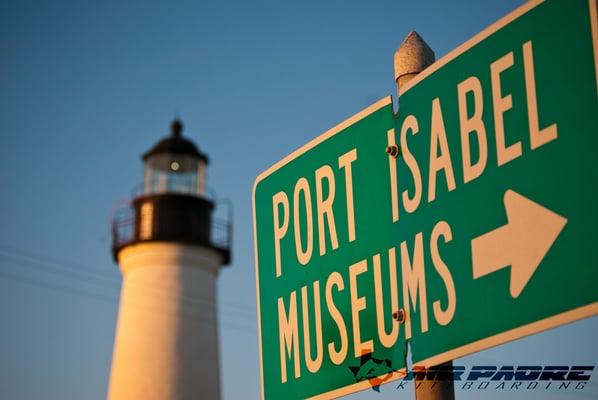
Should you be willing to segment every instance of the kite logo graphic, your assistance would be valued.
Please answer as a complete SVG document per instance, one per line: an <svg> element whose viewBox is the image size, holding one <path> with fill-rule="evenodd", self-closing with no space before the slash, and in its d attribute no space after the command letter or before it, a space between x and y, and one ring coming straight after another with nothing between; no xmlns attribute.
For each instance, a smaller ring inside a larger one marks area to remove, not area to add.
<svg viewBox="0 0 598 400"><path fill-rule="evenodd" d="M390 360L382 360L372 357L371 352L364 351L360 359L360 366L349 366L349 368L353 374L357 382L359 382L367 379L372 387L372 389L378 392L380 391L380 385L391 378L394 372L392 365Z"/></svg>

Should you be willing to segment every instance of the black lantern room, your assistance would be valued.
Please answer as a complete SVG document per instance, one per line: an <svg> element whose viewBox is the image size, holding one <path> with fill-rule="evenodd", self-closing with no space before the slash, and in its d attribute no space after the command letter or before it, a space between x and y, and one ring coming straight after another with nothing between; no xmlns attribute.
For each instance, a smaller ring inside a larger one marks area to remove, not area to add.
<svg viewBox="0 0 598 400"><path fill-rule="evenodd" d="M140 194L135 194L128 207L119 209L113 222L113 252L116 260L120 250L126 246L142 242L155 241L172 242L202 246L214 249L221 253L226 265L230 260L230 240L231 226L230 221L213 221L212 217L215 205L213 195L208 196L205 184L205 179L208 157L198 149L194 143L182 136L183 124L176 118L171 125L171 133L142 156L144 164L144 179Z"/></svg>

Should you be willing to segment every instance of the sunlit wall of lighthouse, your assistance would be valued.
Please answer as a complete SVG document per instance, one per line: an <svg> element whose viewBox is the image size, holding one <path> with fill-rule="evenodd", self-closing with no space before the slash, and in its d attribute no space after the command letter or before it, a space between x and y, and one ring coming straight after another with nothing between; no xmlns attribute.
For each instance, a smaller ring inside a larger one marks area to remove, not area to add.
<svg viewBox="0 0 598 400"><path fill-rule="evenodd" d="M134 195L129 205L116 214L113 224L113 252L123 277L108 396L110 400L220 399L220 395L216 292L216 280L220 268L230 261L230 221L214 221L213 214L215 204L213 196L208 196L205 185L205 176L208 159L193 143L182 136L182 124L176 119L171 125L171 134L159 142L143 156L144 166L144 181L140 193Z"/></svg>

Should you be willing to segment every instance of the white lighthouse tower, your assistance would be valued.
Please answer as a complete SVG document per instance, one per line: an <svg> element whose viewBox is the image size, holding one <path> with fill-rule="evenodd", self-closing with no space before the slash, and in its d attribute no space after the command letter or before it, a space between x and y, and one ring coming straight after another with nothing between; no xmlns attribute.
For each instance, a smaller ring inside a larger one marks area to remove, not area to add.
<svg viewBox="0 0 598 400"><path fill-rule="evenodd" d="M190 141L182 137L182 124L177 119L172 123L170 135L159 142L143 156L144 166L144 182L142 192L134 196L125 210L116 216L113 223L113 253L122 273L123 279L108 396L108 400L167 400L220 399L219 362L216 298L216 280L220 268L230 262L230 222L216 226L220 231L216 232L213 217L214 201L206 195L205 175L208 158Z"/></svg>

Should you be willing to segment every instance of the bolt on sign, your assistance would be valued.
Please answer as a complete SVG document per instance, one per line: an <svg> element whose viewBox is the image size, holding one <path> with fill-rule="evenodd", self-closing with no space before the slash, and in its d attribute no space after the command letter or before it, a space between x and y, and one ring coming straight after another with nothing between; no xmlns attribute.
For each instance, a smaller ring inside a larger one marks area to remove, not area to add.
<svg viewBox="0 0 598 400"><path fill-rule="evenodd" d="M415 365L433 365L598 313L598 265L593 251L598 221L598 172L596 154L598 147L598 35L596 1L530 1L430 66L400 90L400 111L393 113L391 97L384 98L279 161L256 179L253 198L257 290L263 398L332 398L404 376L407 342Z"/></svg>

